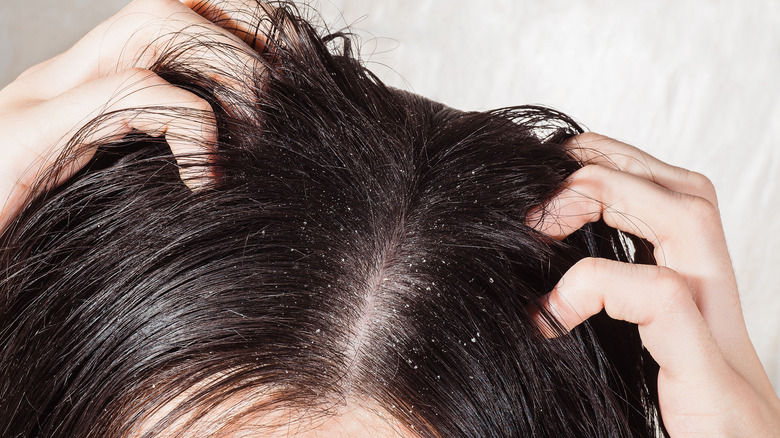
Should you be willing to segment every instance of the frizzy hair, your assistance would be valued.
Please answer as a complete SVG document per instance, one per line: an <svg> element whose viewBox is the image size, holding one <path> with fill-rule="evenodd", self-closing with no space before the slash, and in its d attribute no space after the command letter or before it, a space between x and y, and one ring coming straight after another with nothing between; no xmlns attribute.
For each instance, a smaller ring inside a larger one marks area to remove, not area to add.
<svg viewBox="0 0 780 438"><path fill-rule="evenodd" d="M655 388L657 366L642 347L635 327L600 314L560 338L546 340L532 320L535 304L577 260L590 255L634 262L623 235L600 222L589 225L560 243L528 226L527 214L560 191L565 178L581 166L562 144L583 130L567 116L548 108L528 106L467 113L382 84L353 55L349 33L322 34L289 3L276 3L258 60L265 66L250 77L234 74L236 83L249 84L254 93L232 94L187 55L188 47L170 48L153 69L164 78L209 100L216 113L219 141L208 158L216 175L205 189L191 191L179 178L179 168L164 140L139 134L97 142L98 152L88 165L59 187L50 187L17 215L0 239L0 435L4 437L48 437L203 436L198 420L227 405L234 406L207 433L225 432L253 412L292 412L287 421L301 425L334 414L348 401L365 400L422 437L662 436ZM108 113L84 132L111 118ZM636 257L648 256L639 244Z"/></svg>

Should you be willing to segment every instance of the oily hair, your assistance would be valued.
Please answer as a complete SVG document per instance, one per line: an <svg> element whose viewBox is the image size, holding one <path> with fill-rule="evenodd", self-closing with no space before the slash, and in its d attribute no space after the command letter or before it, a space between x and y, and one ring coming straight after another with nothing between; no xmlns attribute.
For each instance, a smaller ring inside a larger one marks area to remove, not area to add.
<svg viewBox="0 0 780 438"><path fill-rule="evenodd" d="M528 226L528 214L559 192L566 178L583 164L567 153L564 142L583 130L568 116L548 108L527 106L466 113L382 84L352 52L353 37L346 32L328 33L312 25L294 5L279 2L267 17L257 72L234 74L235 81L249 85L253 93L231 94L180 46L164 52L154 70L162 77L207 99L214 107L219 137L208 156L214 175L206 186L192 191L179 178L180 167L164 140L137 133L96 142L97 153L83 169L56 188L51 173L38 183L48 188L29 202L0 237L0 431L2 437L90 437L217 436L255 415L259 432L293 422L301 427L336 414L346 403L365 402L420 437L625 437L662 435L656 390L657 365L643 349L635 326L597 314L565 336L547 340L534 322L535 304L575 262L590 255L635 263L648 255L642 243L597 221L559 243ZM62 168L79 152L75 147L59 160ZM116 115L107 113L86 128L86 132ZM210 429L198 429L206 418Z"/></svg>

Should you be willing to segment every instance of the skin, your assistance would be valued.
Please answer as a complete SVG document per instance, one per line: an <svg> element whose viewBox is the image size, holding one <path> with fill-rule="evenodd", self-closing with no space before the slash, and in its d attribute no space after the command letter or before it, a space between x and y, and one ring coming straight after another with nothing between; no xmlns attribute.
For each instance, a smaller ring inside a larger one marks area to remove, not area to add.
<svg viewBox="0 0 780 438"><path fill-rule="evenodd" d="M531 220L537 229L561 240L587 223L602 219L610 226L646 239L653 244L658 266L636 265L595 258L584 259L571 268L551 292L542 298L542 303L569 330L603 309L613 318L638 324L643 343L660 366L658 385L660 408L664 424L672 437L724 436L769 437L780 431L780 401L774 391L749 338L744 321L734 272L727 249L714 188L711 182L703 175L667 164L630 145L596 134L588 133L573 138L568 144L570 152L586 164L569 178L565 188L542 209L548 215ZM557 336L548 328L544 328L549 337Z"/></svg>
<svg viewBox="0 0 780 438"><path fill-rule="evenodd" d="M212 108L206 101L191 93L168 83L149 69L157 60L156 55L167 47L191 43L185 32L197 34L205 41L241 49L237 51L204 50L194 54L214 68L214 76L226 63L234 71L259 69L258 53L235 34L243 36L253 45L261 45L262 41L249 39L239 23L249 24L239 16L234 21L225 13L221 18L236 34L216 25L196 12L183 2L172 0L136 0L91 31L66 52L29 69L0 92L0 132L8 133L3 159L0 163L0 199L7 200L0 213L0 227L4 227L28 197L35 194L34 181L56 162L68 144L68 140L98 114L116 111L120 112L92 135L69 146L79 154L77 160L60 174L55 182L63 182L89 161L94 151L80 146L103 138L122 137L134 129L153 136L164 135L179 163L187 166L181 177L194 189L208 176L206 163L192 163L186 156L208 152L216 139L216 130ZM251 92L224 78L238 92ZM204 13L215 14L215 9L201 6ZM146 111L120 111L143 106ZM188 117L180 117L183 110ZM223 103L230 108L229 100Z"/></svg>
<svg viewBox="0 0 780 438"><path fill-rule="evenodd" d="M417 436L381 407L369 400L351 398L329 405L318 406L319 410L286 408L274 403L274 395L265 388L255 388L232 396L191 423L194 419L185 415L158 435L162 438L186 436L195 436L227 438L247 438L261 436L269 438L359 438L368 437L391 438L413 438ZM197 385L149 415L128 438L140 438L168 414L189 397L198 389ZM274 406L267 408L256 408L258 402L266 406Z"/></svg>
<svg viewBox="0 0 780 438"><path fill-rule="evenodd" d="M659 266L632 265L601 259L584 259L573 267L541 302L569 330L603 309L612 317L638 324L643 342L660 366L658 385L663 422L673 437L704 437L721 436L768 437L780 429L780 404L748 336L741 309L735 277L724 238L715 191L710 181L701 175L662 162L629 145L595 134L583 134L569 141L570 152L587 165L572 175L563 191L528 220L535 228L560 240L587 223L603 218L609 225L652 242ZM149 70L161 48L182 42L178 32L194 27L210 37L243 50L241 59L210 51L200 54L211 65L251 69L260 68L256 60L264 42L255 36L254 14L246 12L247 0L213 1L135 0L62 54L31 68L0 92L0 129L7 145L0 152L0 199L7 200L0 211L0 230L39 189L34 182L52 168L64 151L78 153L73 165L60 170L55 183L64 181L87 162L94 152L83 146L103 137L123 136L135 129L151 135L164 135L182 167L182 179L195 190L209 178L208 163L188 163L187 154L208 152L217 136L210 104L191 93L171 85ZM295 436L345 437L365 435L368 426L372 436L399 436L399 427L371 410L344 408L329 418L296 431ZM87 122L102 112L146 107L105 120L93 137L67 142ZM189 117L181 117L169 107L185 108ZM564 334L554 333L540 321L540 328L550 337ZM229 83L241 93L243 84Z"/></svg>

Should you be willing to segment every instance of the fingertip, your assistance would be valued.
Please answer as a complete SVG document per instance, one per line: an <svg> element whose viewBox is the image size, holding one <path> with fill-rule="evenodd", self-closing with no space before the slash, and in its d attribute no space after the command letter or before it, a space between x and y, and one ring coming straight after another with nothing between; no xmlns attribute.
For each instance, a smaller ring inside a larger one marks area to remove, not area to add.
<svg viewBox="0 0 780 438"><path fill-rule="evenodd" d="M213 143L209 142L202 143L193 139L168 138L166 135L166 139L176 160L179 170L180 177L184 184L193 191L198 191L207 187L214 178L214 174L211 164L211 156L213 152Z"/></svg>
<svg viewBox="0 0 780 438"><path fill-rule="evenodd" d="M209 167L211 158L218 142L218 133L216 116L209 102L196 94L173 85L151 71L139 69L135 71L127 71L117 75L111 82L122 82L138 73L145 73L142 82L135 81L128 93L114 104L111 109L116 111L131 109L125 116L124 124L127 129L135 129L154 137L163 135L179 167L182 180L191 188L198 189L208 184L211 173Z"/></svg>
<svg viewBox="0 0 780 438"><path fill-rule="evenodd" d="M534 322L539 330L546 339L555 339L561 335L555 330L547 319L543 317L541 313L538 312L533 316Z"/></svg>
<svg viewBox="0 0 780 438"><path fill-rule="evenodd" d="M577 230L579 226L572 226L565 222L561 216L551 213L547 211L547 205L540 205L532 209L526 216L526 224L537 231L555 240L561 241L573 232Z"/></svg>
<svg viewBox="0 0 780 438"><path fill-rule="evenodd" d="M578 134L571 137L564 142L564 146L568 148L584 148L584 145L587 144L606 141L615 141L609 137L593 132L584 132L579 134Z"/></svg>
<svg viewBox="0 0 780 438"><path fill-rule="evenodd" d="M567 235L556 216L547 211L555 200L551 200L544 204L541 204L530 209L526 215L526 225L551 238L559 241L564 239Z"/></svg>
<svg viewBox="0 0 780 438"><path fill-rule="evenodd" d="M199 112L193 117L178 117L173 119L166 134L166 140L170 147L179 167L179 173L182 180L193 192L205 188L214 177L211 165L212 157L218 142L218 132L216 124L216 118L210 106L205 100L199 100L200 105L192 104L189 108Z"/></svg>
<svg viewBox="0 0 780 438"><path fill-rule="evenodd" d="M180 168L179 173L181 179L188 188L193 192L198 192L206 189L214 179L214 174L207 165L197 170L190 168Z"/></svg>
<svg viewBox="0 0 780 438"><path fill-rule="evenodd" d="M562 326L550 310L549 305L549 299L550 293L548 293L538 299L534 304L530 306L529 311L531 319L542 334L547 339L555 339L568 333L568 331L562 328Z"/></svg>

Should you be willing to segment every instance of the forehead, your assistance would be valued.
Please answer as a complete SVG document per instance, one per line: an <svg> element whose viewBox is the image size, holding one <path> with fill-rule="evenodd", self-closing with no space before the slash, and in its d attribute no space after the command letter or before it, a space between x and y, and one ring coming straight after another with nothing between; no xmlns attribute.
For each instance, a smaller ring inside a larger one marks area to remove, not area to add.
<svg viewBox="0 0 780 438"><path fill-rule="evenodd" d="M203 436L223 438L255 438L259 436L270 438L363 438L368 436L378 438L418 438L416 434L391 415L370 401L352 399L337 406L332 403L324 403L319 407L301 409L275 405L273 396L255 391L243 391L205 410L196 407L178 416L174 411L180 408L195 396L200 388L194 387L166 403L143 421L130 438L140 438L166 421L169 414L174 413L175 419L161 433L153 435L165 438L183 436Z"/></svg>

